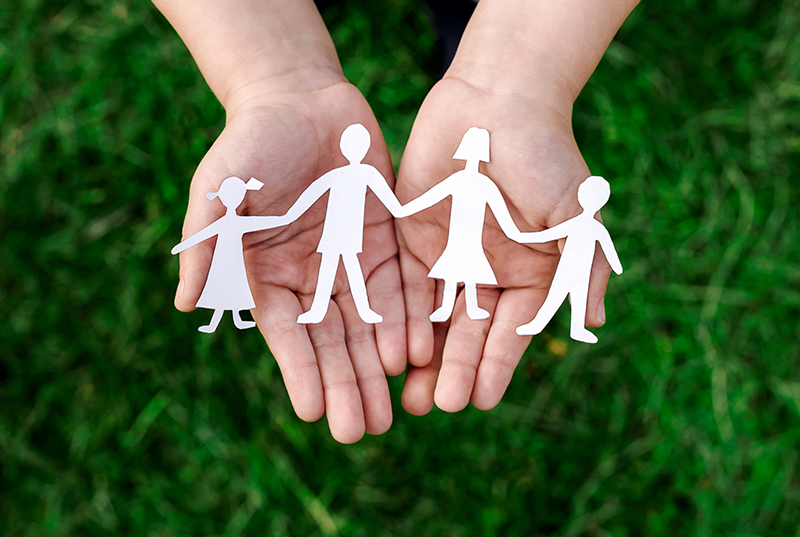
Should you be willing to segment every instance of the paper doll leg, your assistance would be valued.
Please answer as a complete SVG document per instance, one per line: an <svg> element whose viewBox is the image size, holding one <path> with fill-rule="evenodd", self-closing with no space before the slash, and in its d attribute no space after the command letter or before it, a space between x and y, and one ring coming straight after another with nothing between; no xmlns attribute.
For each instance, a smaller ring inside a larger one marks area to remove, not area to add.
<svg viewBox="0 0 800 537"><path fill-rule="evenodd" d="M339 255L324 254L323 252L319 272L317 285L311 308L296 319L299 324L316 324L321 322L326 315L332 292L339 261Z"/></svg>
<svg viewBox="0 0 800 537"><path fill-rule="evenodd" d="M365 323L374 324L382 322L382 316L372 310L369 305L366 287L360 263L356 254L342 255L343 263L348 280L352 297L359 315Z"/></svg>
<svg viewBox="0 0 800 537"><path fill-rule="evenodd" d="M211 320L209 324L198 328L199 331L205 333L213 333L216 329L222 317L224 310L218 309L214 311L214 312Z"/></svg>
<svg viewBox="0 0 800 537"><path fill-rule="evenodd" d="M232 312L233 316L234 324L237 328L242 330L252 328L256 326L256 323L253 321L245 321L241 318L240 314L240 310L235 310Z"/></svg>
<svg viewBox="0 0 800 537"><path fill-rule="evenodd" d="M434 311L429 318L431 322L444 322L448 320L452 314L456 298L457 284L456 282L445 280L445 285L441 307Z"/></svg>
<svg viewBox="0 0 800 537"><path fill-rule="evenodd" d="M554 294L552 286L543 304L532 321L524 325L518 327L516 331L518 335L535 335L541 332L552 318L566 297L566 293L559 292Z"/></svg>
<svg viewBox="0 0 800 537"><path fill-rule="evenodd" d="M578 286L570 291L571 308L570 337L575 340L587 343L597 343L598 339L594 334L585 328L585 317L587 305L588 289L588 281L586 286Z"/></svg>
<svg viewBox="0 0 800 537"><path fill-rule="evenodd" d="M487 310L483 309L478 306L477 293L477 288L475 283L465 283L465 287L466 309L468 317L473 320L480 320L489 318L490 314Z"/></svg>

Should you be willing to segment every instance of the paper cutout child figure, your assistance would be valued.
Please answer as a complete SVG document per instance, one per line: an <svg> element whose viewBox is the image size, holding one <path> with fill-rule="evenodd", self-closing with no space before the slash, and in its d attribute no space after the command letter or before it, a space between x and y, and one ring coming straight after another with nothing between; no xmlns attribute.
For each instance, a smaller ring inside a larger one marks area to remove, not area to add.
<svg viewBox="0 0 800 537"><path fill-rule="evenodd" d="M463 282L465 286L466 310L469 318L475 320L489 318L489 312L479 307L477 299L477 284L496 285L497 281L495 275L483 249L482 240L486 206L490 207L505 234L513 240L518 241L521 235L510 214L500 191L492 180L479 172L480 161L489 162L489 134L487 130L473 127L466 132L452 159L467 161L464 169L451 175L417 198L403 206L403 214L412 214L430 207L452 195L452 199L447 242L443 253L430 270L428 277L445 280L442 305L430 315L431 322L443 322L450 318L454 307L458 283Z"/></svg>
<svg viewBox="0 0 800 537"><path fill-rule="evenodd" d="M201 295L196 304L198 308L214 309L214 313L209 324L198 328L199 332L210 333L215 331L225 310L232 311L235 326L240 329L254 328L255 322L241 320L240 311L255 308L255 303L248 284L244 260L242 238L245 233L277 227L284 224L283 218L275 216L239 216L235 211L242 202L247 190L259 190L264 184L253 177L246 183L237 177L230 177L224 180L218 192L206 194L207 199L212 200L218 197L227 210L225 215L174 247L170 253L177 254L216 235L217 241L207 279Z"/></svg>
<svg viewBox="0 0 800 537"><path fill-rule="evenodd" d="M340 140L340 150L350 164L328 171L308 187L284 216L286 223L292 222L312 206L326 191L330 191L322 235L317 250L322 256L315 295L310 309L298 317L297 322L301 324L319 324L326 315L340 258L344 266L353 299L358 313L364 322L374 324L382 321L382 316L372 310L369 305L364 277L357 254L362 252L365 208L367 188L371 189L394 217L400 217L400 204L385 179L377 169L361 162L371 146L370 134L362 124L352 124L345 129Z"/></svg>
<svg viewBox="0 0 800 537"><path fill-rule="evenodd" d="M599 243L614 273L621 274L623 270L608 231L594 216L607 202L610 196L610 186L604 178L597 176L591 176L580 185L578 191L578 200L583 210L579 215L544 231L522 233L521 243L542 243L562 238L566 239L552 283L544 303L532 321L515 329L519 335L535 335L540 333L551 319L568 294L571 301L571 318L570 337L576 340L595 344L598 340L594 334L585 328L585 315L587 304L589 280L595 251L595 241Z"/></svg>

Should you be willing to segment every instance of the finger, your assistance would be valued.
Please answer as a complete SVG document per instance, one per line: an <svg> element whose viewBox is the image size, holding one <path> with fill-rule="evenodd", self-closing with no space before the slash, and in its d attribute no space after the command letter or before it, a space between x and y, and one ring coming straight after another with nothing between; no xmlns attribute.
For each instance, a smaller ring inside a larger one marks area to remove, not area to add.
<svg viewBox="0 0 800 537"><path fill-rule="evenodd" d="M357 311L350 292L337 295L335 301L339 308L344 325L344 336L351 363L354 371L364 415L365 431L370 434L382 434L388 430L392 421L392 411L389 390L383 366L379 356L374 325L363 322Z"/></svg>
<svg viewBox="0 0 800 537"><path fill-rule="evenodd" d="M370 302L373 310L383 316L383 322L374 325L378 353L385 373L391 376L399 375L405 369L407 357L407 346L406 317L399 263L398 258L394 256L372 270L366 283Z"/></svg>
<svg viewBox="0 0 800 537"><path fill-rule="evenodd" d="M441 364L442 357L448 333L452 319L448 319L446 322L438 323L433 323L433 356L431 361L436 360ZM437 285L436 298L438 304L440 300L441 302L443 286Z"/></svg>
<svg viewBox="0 0 800 537"><path fill-rule="evenodd" d="M362 437L365 431L364 411L356 375L345 342L345 334L342 317L339 308L334 301L331 301L326 317L321 323L306 326L312 344L316 355L323 386L326 412L332 436L338 441L345 444L354 443Z"/></svg>
<svg viewBox="0 0 800 537"><path fill-rule="evenodd" d="M442 354L447 328L443 323L438 323L434 328L434 340L436 344L431 361L427 365L420 367L409 365L407 371L401 398L402 405L407 412L413 415L421 416L430 412L434 404L434 393L442 359Z"/></svg>
<svg viewBox="0 0 800 537"><path fill-rule="evenodd" d="M598 242L596 245L595 252L589 284L587 304L586 321L587 326L597 327L602 326L605 322L605 313L604 298L611 272L611 268L604 255Z"/></svg>
<svg viewBox="0 0 800 537"><path fill-rule="evenodd" d="M536 289L505 289L499 298L478 370L471 398L472 405L482 410L488 410L495 407L502 398L518 363L531 340L531 336L519 336L516 332L516 328L532 320L545 300L548 290Z"/></svg>
<svg viewBox="0 0 800 537"><path fill-rule="evenodd" d="M424 264L405 249L403 243L402 235L398 233L398 240L401 244L400 257L400 265L406 314L406 324L408 348L408 360L410 364L419 367L427 365L431 360L434 354L434 327L429 318L433 310L433 306L435 290L435 280L427 277L429 270Z"/></svg>
<svg viewBox="0 0 800 537"><path fill-rule="evenodd" d="M443 352L442 365L435 391L434 398L436 405L441 409L448 412L456 412L462 410L469 402L473 389L478 368L488 333L492 324L492 318L481 320L473 320L468 317L465 310L465 293L463 289L458 297ZM478 288L478 305L492 313L495 309L499 294L499 289Z"/></svg>
<svg viewBox="0 0 800 537"><path fill-rule="evenodd" d="M177 309L186 312L194 310L205 285L216 243L216 237L202 242L180 253L180 279L174 302ZM184 239L208 226L224 214L225 209L219 201L213 203L205 198L206 194L214 190L214 186L203 178L196 175L192 182L189 201L183 227L182 235Z"/></svg>
<svg viewBox="0 0 800 537"><path fill-rule="evenodd" d="M293 292L285 288L266 284L254 287L254 297L257 307L250 311L280 368L290 399L297 415L304 421L316 421L325 413L325 405L323 387L315 352L305 326L297 324L296 320L302 309L298 300Z"/></svg>

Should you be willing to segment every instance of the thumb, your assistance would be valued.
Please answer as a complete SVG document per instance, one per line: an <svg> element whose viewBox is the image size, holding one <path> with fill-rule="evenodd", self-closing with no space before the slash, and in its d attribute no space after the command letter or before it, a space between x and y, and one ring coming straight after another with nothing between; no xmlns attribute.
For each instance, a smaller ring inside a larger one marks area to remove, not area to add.
<svg viewBox="0 0 800 537"><path fill-rule="evenodd" d="M585 318L587 326L596 327L602 326L605 322L605 311L604 298L611 271L611 268L605 256L599 243L596 243L588 290L587 309ZM600 212L597 212L596 219L602 223Z"/></svg>
<svg viewBox="0 0 800 537"><path fill-rule="evenodd" d="M213 256L216 243L216 236L197 244L180 253L180 279L176 293L174 303L176 308L181 311L186 312L194 310L197 302L204 288ZM224 215L225 209L219 199L207 200L206 194L217 191L220 185L204 178L199 168L192 181L188 205L183 227L183 240L200 231Z"/></svg>

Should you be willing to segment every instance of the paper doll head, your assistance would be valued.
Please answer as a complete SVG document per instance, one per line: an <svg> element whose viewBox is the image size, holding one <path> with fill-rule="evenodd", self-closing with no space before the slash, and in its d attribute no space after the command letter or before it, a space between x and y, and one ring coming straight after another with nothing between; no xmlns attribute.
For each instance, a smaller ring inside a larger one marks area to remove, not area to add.
<svg viewBox="0 0 800 537"><path fill-rule="evenodd" d="M242 202L247 190L259 190L264 184L253 177L246 183L238 177L233 176L225 179L220 187L219 191L206 194L207 199L212 200L218 197L225 207L231 209L236 209Z"/></svg>
<svg viewBox="0 0 800 537"><path fill-rule="evenodd" d="M489 162L489 156L490 140L488 130L475 127L472 127L465 133L459 146L452 158L455 160L466 160L468 161L476 159L485 162Z"/></svg>
<svg viewBox="0 0 800 537"><path fill-rule="evenodd" d="M603 177L597 176L590 176L579 186L578 193L578 200L580 205L587 211L593 214L599 210L608 202L610 195L610 185Z"/></svg>
<svg viewBox="0 0 800 537"><path fill-rule="evenodd" d="M354 124L347 127L343 133L340 140L340 148L342 153L351 164L357 164L361 162L366 155L371 145L371 139L368 131L362 124Z"/></svg>

